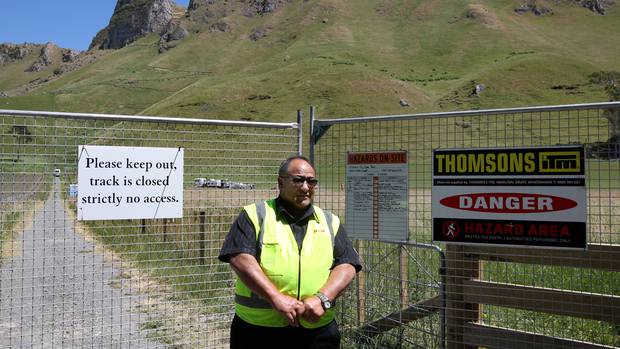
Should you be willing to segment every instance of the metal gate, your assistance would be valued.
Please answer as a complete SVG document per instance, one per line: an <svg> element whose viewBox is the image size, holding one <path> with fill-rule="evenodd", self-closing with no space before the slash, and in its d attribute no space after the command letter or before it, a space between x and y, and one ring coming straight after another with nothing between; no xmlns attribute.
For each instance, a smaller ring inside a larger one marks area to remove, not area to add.
<svg viewBox="0 0 620 349"><path fill-rule="evenodd" d="M601 348L619 346L620 279L620 187L620 103L597 104L321 120L311 122L310 156L314 158L321 184L316 196L318 204L337 213L345 222L344 161L347 151L407 150L409 157L409 241L354 241L366 267L337 304L345 348L524 348ZM228 326L233 312L232 291L233 275L229 267L216 261L221 242L242 205L276 195L275 176L281 159L301 151L301 122L286 124L37 112L0 111L0 348L112 347L133 348L228 347ZM448 247L431 243L431 151L435 148L573 144L586 144L588 177L588 251L576 252L506 248ZM75 217L78 145L185 148L184 209L181 219L90 221L78 221ZM212 179L216 186L202 186Z"/></svg>
<svg viewBox="0 0 620 349"><path fill-rule="evenodd" d="M409 217L407 241L355 241L366 267L339 303L340 318L345 334L345 348L402 348L607 348L620 346L620 173L620 102L609 103L385 116L316 119L312 108L310 151L322 183L317 197L319 205L335 212L345 221L345 165L347 152L407 151L409 162ZM431 218L432 150L438 148L476 148L559 145L584 143L586 151L588 206L587 219L588 251L565 251L541 249L458 246L431 243Z"/></svg>
<svg viewBox="0 0 620 349"><path fill-rule="evenodd" d="M225 234L242 206L275 195L276 173L281 160L300 151L300 123L265 123L150 117L15 111L0 111L0 348L223 348L228 347L228 329L233 310L232 292L233 274L228 266L217 261L217 255ZM78 145L94 145L184 148L183 218L82 221L75 219Z"/></svg>

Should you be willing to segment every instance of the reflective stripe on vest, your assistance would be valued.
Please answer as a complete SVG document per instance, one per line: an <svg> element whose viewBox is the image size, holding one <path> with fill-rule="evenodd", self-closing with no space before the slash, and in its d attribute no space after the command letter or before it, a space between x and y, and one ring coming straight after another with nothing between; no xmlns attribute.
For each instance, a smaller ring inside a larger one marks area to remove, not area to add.
<svg viewBox="0 0 620 349"><path fill-rule="evenodd" d="M257 242L260 246L259 264L265 273L281 292L300 299L312 296L324 285L327 280L333 260L333 248L338 227L340 223L338 217L334 216L329 212L315 207L314 217L309 220L301 251L299 250L291 229L288 224L277 221L277 213L275 209L275 200L268 201L246 206L245 209L257 232ZM237 279L235 300L237 314L245 321L259 326L280 327L287 326L288 322L281 314L271 308L270 303L251 292L241 280ZM317 323L309 323L304 320L300 321L302 327L313 328L328 324L334 317L333 310L329 310Z"/></svg>
<svg viewBox="0 0 620 349"><path fill-rule="evenodd" d="M250 297L242 296L238 294L235 295L235 302L241 305L252 308L263 309L272 309L271 304L267 301L259 297L259 296L252 292Z"/></svg>

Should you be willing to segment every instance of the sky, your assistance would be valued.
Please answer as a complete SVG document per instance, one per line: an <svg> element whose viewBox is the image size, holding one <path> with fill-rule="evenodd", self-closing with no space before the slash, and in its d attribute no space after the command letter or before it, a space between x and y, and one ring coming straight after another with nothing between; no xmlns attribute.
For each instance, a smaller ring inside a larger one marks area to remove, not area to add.
<svg viewBox="0 0 620 349"><path fill-rule="evenodd" d="M1 0L3 14L0 23L0 43L13 43L20 44L25 42L38 43L52 42L61 47L82 50L86 50L95 34L107 25L112 14L117 1L113 0L32 0L28 1L18 0ZM188 6L189 0L176 0L177 4Z"/></svg>

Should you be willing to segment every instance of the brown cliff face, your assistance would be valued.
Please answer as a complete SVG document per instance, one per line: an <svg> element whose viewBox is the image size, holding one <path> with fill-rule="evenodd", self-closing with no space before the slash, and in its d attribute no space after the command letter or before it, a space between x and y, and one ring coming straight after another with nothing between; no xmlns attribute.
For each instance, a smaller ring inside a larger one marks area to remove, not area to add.
<svg viewBox="0 0 620 349"><path fill-rule="evenodd" d="M178 13L182 9L172 0L118 0L113 14L107 27L98 32L88 49L116 49L121 48L146 35L156 33L161 36L160 45L161 52L173 47L183 38L189 35L184 24L193 23L192 27L199 28L205 27L209 31L228 32L230 28L226 18L234 12L238 11L248 17L262 16L276 11L292 0L242 0L238 1L216 0L190 0L186 13Z"/></svg>
<svg viewBox="0 0 620 349"><path fill-rule="evenodd" d="M32 52L34 45L32 44L28 44L20 45L8 43L0 44L0 66L5 64L11 62L23 59L27 55Z"/></svg>
<svg viewBox="0 0 620 349"><path fill-rule="evenodd" d="M52 43L46 43L41 50L38 58L29 69L26 70L26 72L38 72L45 69L54 63L55 57L60 48Z"/></svg>
<svg viewBox="0 0 620 349"><path fill-rule="evenodd" d="M176 11L176 3L172 0L118 0L117 4L108 26L100 31L95 37L91 43L89 49L114 49L121 48L146 35L153 33L161 34L166 28Z"/></svg>

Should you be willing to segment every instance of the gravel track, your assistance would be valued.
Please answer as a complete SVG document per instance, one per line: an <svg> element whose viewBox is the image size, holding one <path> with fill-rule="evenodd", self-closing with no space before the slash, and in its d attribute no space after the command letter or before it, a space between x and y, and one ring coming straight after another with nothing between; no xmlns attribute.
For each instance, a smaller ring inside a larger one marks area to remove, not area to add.
<svg viewBox="0 0 620 349"><path fill-rule="evenodd" d="M45 203L43 209L35 213L32 227L24 230L22 235L11 245L14 250L12 259L5 261L0 270L0 348L160 348L166 346L147 338L147 331L140 331L140 324L148 320L148 315L132 310L145 300L145 296L117 287L121 273L118 267L105 260L103 255L95 251L94 246L75 233L74 224L65 211L59 192L60 180L55 177L55 191Z"/></svg>

